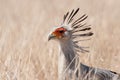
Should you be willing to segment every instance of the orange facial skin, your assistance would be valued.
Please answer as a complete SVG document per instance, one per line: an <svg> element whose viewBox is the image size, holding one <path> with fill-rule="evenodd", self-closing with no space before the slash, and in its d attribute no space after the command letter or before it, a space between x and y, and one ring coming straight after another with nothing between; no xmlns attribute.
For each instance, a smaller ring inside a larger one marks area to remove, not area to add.
<svg viewBox="0 0 120 80"><path fill-rule="evenodd" d="M62 38L65 31L67 31L65 28L61 27L62 28L57 28L52 34L56 36L58 38Z"/></svg>

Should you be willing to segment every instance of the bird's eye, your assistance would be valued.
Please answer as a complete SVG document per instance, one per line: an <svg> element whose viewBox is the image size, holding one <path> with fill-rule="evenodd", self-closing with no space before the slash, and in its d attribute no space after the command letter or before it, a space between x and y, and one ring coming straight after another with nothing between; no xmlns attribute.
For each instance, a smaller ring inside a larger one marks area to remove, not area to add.
<svg viewBox="0 0 120 80"><path fill-rule="evenodd" d="M62 33L65 31L61 30L58 32Z"/></svg>

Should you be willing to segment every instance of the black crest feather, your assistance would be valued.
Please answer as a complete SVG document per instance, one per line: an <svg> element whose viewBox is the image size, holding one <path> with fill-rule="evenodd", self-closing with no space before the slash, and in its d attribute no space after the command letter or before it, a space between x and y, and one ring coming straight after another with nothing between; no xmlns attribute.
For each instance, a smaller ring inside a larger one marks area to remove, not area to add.
<svg viewBox="0 0 120 80"><path fill-rule="evenodd" d="M79 40L75 40L76 38L83 37L88 37L94 35L92 34L94 33L90 32L91 28L90 26L92 25L87 25L87 23L83 23L83 21L87 19L88 16L85 14L84 14L80 17L78 19L74 20L75 15L79 12L79 8L75 10L74 9L70 12L67 12L64 16L63 21L63 25L64 23L68 25L70 24L71 29L72 27L71 34L72 32L72 37L74 45L76 51L81 52L79 51L84 52L90 52L84 48L86 47L82 47L77 44L78 43L81 41L86 41L91 39ZM83 33L79 33L81 32L85 32ZM87 33L84 33L86 32L87 30Z"/></svg>

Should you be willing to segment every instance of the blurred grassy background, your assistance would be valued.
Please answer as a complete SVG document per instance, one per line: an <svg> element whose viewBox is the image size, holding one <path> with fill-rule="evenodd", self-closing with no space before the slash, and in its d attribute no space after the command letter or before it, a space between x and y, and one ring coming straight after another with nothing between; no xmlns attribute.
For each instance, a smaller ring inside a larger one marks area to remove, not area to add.
<svg viewBox="0 0 120 80"><path fill-rule="evenodd" d="M53 41L49 42L47 41L47 37L50 31L54 26L58 26L62 21L63 16L66 12L79 7L81 9L81 13L79 14L86 13L89 17L87 20L88 24L92 24L92 29L95 35L91 38L93 39L89 41L90 51L90 53L82 54L81 59L82 62L91 66L112 70L120 73L120 47L119 43L120 39L120 1L118 0L99 0L101 1L95 0L62 0L58 1L54 0L0 0L0 80L56 80L57 78L57 67L58 43L57 43ZM52 45L55 44L57 45Z"/></svg>

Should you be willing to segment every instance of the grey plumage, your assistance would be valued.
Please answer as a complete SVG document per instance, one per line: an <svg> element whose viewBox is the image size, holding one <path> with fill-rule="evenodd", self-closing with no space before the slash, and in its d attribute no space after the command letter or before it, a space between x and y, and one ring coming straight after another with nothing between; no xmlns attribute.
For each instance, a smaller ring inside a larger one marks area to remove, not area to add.
<svg viewBox="0 0 120 80"><path fill-rule="evenodd" d="M115 72L109 70L105 70L104 68L104 70L102 69L90 67L83 64L80 65L81 70L80 68L82 76L82 80L120 80L120 75Z"/></svg>
<svg viewBox="0 0 120 80"><path fill-rule="evenodd" d="M73 21L76 14L78 13L79 9L79 8L76 10L72 10L72 12L71 13L67 12L68 13L64 15L63 22L61 26L59 26L68 30L65 33L65 38L64 36L62 40L61 38L58 40L60 44L60 53L58 57L59 58L58 62L59 60L58 67L58 72L59 80L120 80L120 75L115 72L108 70L101 69L97 68L95 68L85 65L81 63L80 63L79 59L80 59L78 54L77 53L81 52L83 53L88 52L90 51L86 49L89 47L84 47L79 45L78 43L81 41L84 41L84 40L78 40L75 38L84 37L89 37L93 35L94 34L90 31L91 29L90 25L85 24L87 23L82 23L88 16L85 14L79 18L74 21ZM85 40L90 40L90 38L86 39ZM80 32L84 32L85 33L80 33Z"/></svg>

